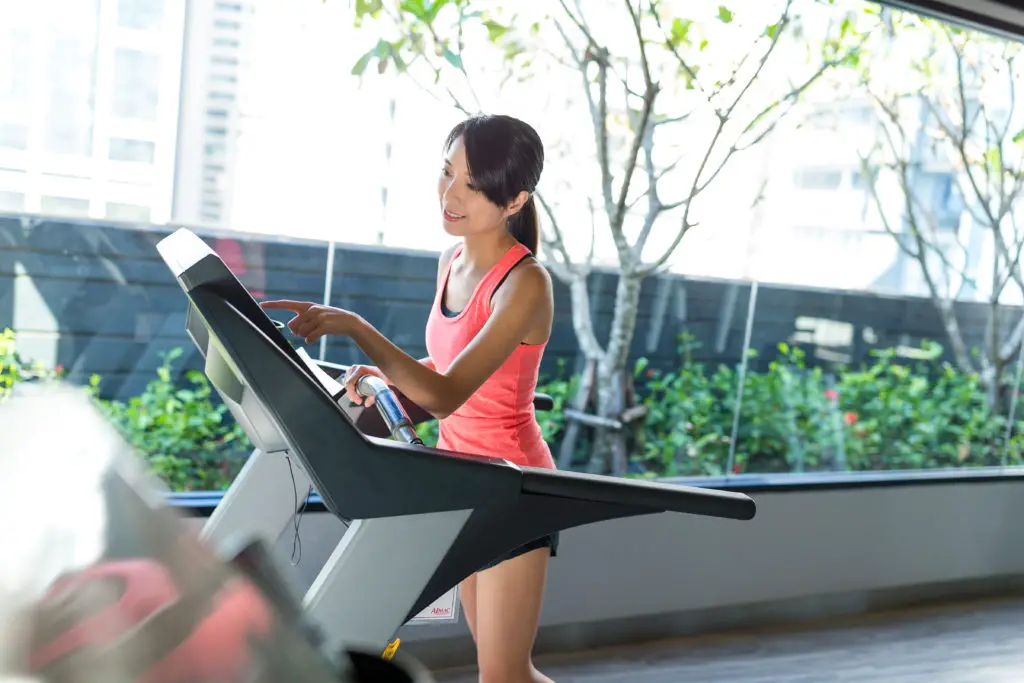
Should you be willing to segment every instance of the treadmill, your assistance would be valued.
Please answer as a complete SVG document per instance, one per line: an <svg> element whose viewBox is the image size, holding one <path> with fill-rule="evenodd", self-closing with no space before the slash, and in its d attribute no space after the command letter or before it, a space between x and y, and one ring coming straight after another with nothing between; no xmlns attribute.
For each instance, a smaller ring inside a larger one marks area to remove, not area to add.
<svg viewBox="0 0 1024 683"><path fill-rule="evenodd" d="M156 247L187 297L187 332L205 359L205 374L256 448L212 515L202 534L217 548L226 549L253 538L272 544L292 524L311 491L317 492L326 509L350 525L305 596L302 609L328 654L351 646L389 654L394 651L396 633L404 624L491 560L527 542L553 532L610 519L669 512L749 521L755 515L755 501L740 493L521 466L502 459L417 445L407 412L388 387L368 387L377 396L378 414L388 417L386 429L360 429L360 425L381 425L373 410L352 404L328 370L294 347L212 249L194 233L183 227L162 240Z"/></svg>

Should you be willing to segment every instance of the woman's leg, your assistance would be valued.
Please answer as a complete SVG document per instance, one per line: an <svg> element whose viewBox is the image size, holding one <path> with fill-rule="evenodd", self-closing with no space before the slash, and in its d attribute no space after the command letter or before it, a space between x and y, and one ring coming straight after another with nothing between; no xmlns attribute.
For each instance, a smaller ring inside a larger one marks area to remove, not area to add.
<svg viewBox="0 0 1024 683"><path fill-rule="evenodd" d="M540 617L550 552L549 548L543 547L510 559L476 574L474 628L481 683L554 683L532 665L532 652Z"/></svg>
<svg viewBox="0 0 1024 683"><path fill-rule="evenodd" d="M463 614L465 615L468 626L475 644L476 642L476 591L477 575L473 574L461 582L459 589L459 596Z"/></svg>

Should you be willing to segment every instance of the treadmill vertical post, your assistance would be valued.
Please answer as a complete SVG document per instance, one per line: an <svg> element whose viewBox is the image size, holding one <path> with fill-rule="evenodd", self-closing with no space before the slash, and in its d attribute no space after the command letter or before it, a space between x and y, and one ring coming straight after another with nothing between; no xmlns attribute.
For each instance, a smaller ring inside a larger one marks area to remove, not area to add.
<svg viewBox="0 0 1024 683"><path fill-rule="evenodd" d="M236 536L260 539L272 546L283 532L305 500L311 484L311 479L296 457L289 457L287 452L267 452L255 449L202 529L201 536L216 548L220 548ZM293 489L295 495L282 495L284 489Z"/></svg>
<svg viewBox="0 0 1024 683"><path fill-rule="evenodd" d="M343 646L365 647L379 652L384 650L399 629L410 617L409 612L452 547L473 511L468 509L393 517L354 520L305 596L303 609L323 635L325 651L336 652Z"/></svg>

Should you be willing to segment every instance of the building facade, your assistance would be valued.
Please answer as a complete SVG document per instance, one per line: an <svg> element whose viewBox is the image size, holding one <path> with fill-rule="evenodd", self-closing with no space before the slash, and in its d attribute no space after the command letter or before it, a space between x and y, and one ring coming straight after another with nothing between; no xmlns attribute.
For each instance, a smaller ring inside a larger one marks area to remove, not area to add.
<svg viewBox="0 0 1024 683"><path fill-rule="evenodd" d="M213 0L43 0L8 5L0 31L0 211L149 223L183 222L222 225L229 213L231 138L235 116L234 101L246 16L252 13L242 3Z"/></svg>

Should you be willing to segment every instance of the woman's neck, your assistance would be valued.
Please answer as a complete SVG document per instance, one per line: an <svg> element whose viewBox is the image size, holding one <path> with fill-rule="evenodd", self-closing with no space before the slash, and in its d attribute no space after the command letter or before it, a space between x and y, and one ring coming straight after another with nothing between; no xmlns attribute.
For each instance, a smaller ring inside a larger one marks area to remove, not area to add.
<svg viewBox="0 0 1024 683"><path fill-rule="evenodd" d="M517 243L515 238L504 231L498 236L489 234L481 235L472 235L465 237L463 241L462 258L465 264L474 270L488 270L496 263Z"/></svg>

